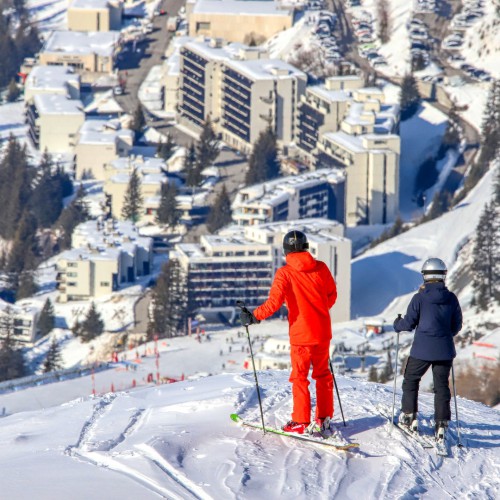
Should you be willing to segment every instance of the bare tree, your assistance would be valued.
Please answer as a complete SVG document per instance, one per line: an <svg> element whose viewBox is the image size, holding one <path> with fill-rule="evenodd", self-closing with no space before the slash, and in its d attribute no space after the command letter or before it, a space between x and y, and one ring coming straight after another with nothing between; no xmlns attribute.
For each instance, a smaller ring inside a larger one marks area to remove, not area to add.
<svg viewBox="0 0 500 500"><path fill-rule="evenodd" d="M390 34L391 22L389 10L389 4L388 0L378 0L377 6L378 28L378 35L382 42L383 43L387 43L390 38Z"/></svg>

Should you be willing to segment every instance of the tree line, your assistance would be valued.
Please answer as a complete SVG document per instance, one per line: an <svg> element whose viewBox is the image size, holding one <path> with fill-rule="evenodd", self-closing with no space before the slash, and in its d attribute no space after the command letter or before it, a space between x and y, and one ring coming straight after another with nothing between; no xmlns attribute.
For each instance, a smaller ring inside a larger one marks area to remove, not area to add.
<svg viewBox="0 0 500 500"><path fill-rule="evenodd" d="M0 54L2 54L2 64L0 64L0 89L6 87L9 83L14 81L16 76L25 57L30 57L37 53L41 47L41 43L38 31L35 24L30 22L24 0L0 0Z"/></svg>

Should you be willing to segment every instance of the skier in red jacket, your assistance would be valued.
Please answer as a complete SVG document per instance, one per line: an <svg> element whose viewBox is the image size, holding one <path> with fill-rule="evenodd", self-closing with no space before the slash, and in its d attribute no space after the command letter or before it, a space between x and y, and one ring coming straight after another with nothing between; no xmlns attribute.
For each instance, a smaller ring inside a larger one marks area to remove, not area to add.
<svg viewBox="0 0 500 500"><path fill-rule="evenodd" d="M292 369L289 381L292 383L293 405L292 419L282 428L287 432L304 433L310 424L311 418L311 405L308 375L312 364L312 377L316 382L317 405L315 415L315 421L323 432L330 428L330 420L333 416L333 378L329 366L329 347L332 336L329 310L335 303L337 296L336 284L331 273L325 263L316 260L308 251L309 245L305 234L300 231L292 230L285 235L283 242L286 264L276 272L268 299L251 313L241 313L242 323L247 325L259 322L275 313L285 302L288 310L291 361Z"/></svg>

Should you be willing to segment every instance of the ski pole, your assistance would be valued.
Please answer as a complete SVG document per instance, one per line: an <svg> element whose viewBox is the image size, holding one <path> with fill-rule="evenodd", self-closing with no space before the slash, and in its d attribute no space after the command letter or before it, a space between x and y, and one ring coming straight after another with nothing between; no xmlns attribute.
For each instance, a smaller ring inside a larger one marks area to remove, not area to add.
<svg viewBox="0 0 500 500"><path fill-rule="evenodd" d="M244 325L246 330L249 347L252 363L254 376L256 387L259 405L261 417L262 425L262 429L264 434L266 433L262 407L260 391L254 360L252 345L250 338L249 332L248 325ZM239 308L243 311L249 312L245 305L243 301L237 301L236 303Z"/></svg>
<svg viewBox="0 0 500 500"><path fill-rule="evenodd" d="M344 416L339 392L332 366L331 360L329 357L329 361L330 369L332 374L334 385L336 391L337 397L338 400L344 426L346 426L346 424Z"/></svg>
<svg viewBox="0 0 500 500"><path fill-rule="evenodd" d="M454 373L454 368L452 363L452 378L454 394L455 409L456 419L457 429L458 443L458 447L463 447L463 445L461 439L460 427L458 415L457 399L456 392L455 380Z"/></svg>
<svg viewBox="0 0 500 500"><path fill-rule="evenodd" d="M396 388L398 369L398 361L399 339L399 332L395 332L397 333L396 347L395 366L394 380L393 393L392 415L392 419L391 423L394 424L395 405L396 393ZM398 314L398 318L402 318L401 314ZM392 426L391 424L390 431L391 433L392 431Z"/></svg>

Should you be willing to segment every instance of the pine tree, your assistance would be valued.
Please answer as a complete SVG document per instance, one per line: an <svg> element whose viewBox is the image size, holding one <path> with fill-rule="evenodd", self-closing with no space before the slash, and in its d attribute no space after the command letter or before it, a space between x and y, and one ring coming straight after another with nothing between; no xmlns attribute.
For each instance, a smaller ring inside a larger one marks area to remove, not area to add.
<svg viewBox="0 0 500 500"><path fill-rule="evenodd" d="M231 202L224 183L222 188L215 201L209 213L207 220L207 229L212 233L216 232L219 229L232 222L231 211Z"/></svg>
<svg viewBox="0 0 500 500"><path fill-rule="evenodd" d="M453 104L449 112L448 117L448 122L446 130L442 140L442 144L445 150L449 148L455 148L459 146L461 138L460 135L460 124L456 106L457 105ZM441 155L441 159L444 155L444 150Z"/></svg>
<svg viewBox="0 0 500 500"><path fill-rule="evenodd" d="M84 199L85 192L84 191L83 186L80 186L75 198L62 212L55 224L56 228L58 228L61 234L59 240L60 249L66 249L71 247L71 238L74 230L77 225L87 220L88 218L88 211Z"/></svg>
<svg viewBox="0 0 500 500"><path fill-rule="evenodd" d="M52 340L44 362L42 372L47 373L54 371L61 370L63 367L63 363L62 358L57 340L54 337Z"/></svg>
<svg viewBox="0 0 500 500"><path fill-rule="evenodd" d="M15 80L13 79L12 79L9 84L6 97L7 102L11 103L16 101L20 95L21 91L18 86Z"/></svg>
<svg viewBox="0 0 500 500"><path fill-rule="evenodd" d="M54 329L55 325L55 314L53 304L48 297L39 315L37 326L41 337L44 337L50 333Z"/></svg>
<svg viewBox="0 0 500 500"><path fill-rule="evenodd" d="M500 85L500 80L494 80L490 88L485 109L483 116L482 127L482 137L481 152L479 162L484 168L485 171L488 167L490 162L498 156L500 145Z"/></svg>
<svg viewBox="0 0 500 500"><path fill-rule="evenodd" d="M25 270L29 270L34 269L36 261L37 249L37 240L36 236L37 230L37 223L36 219L31 212L25 211L15 234L10 253L8 257L7 266L8 271L12 273L20 273Z"/></svg>
<svg viewBox="0 0 500 500"><path fill-rule="evenodd" d="M159 142L157 149L157 153L159 157L166 161L168 161L172 155L176 146L171 134L167 133L165 142Z"/></svg>
<svg viewBox="0 0 500 500"><path fill-rule="evenodd" d="M216 159L219 153L219 142L213 128L213 127L209 117L203 125L202 133L196 147L196 155L199 166L200 172L205 168L211 165Z"/></svg>
<svg viewBox="0 0 500 500"><path fill-rule="evenodd" d="M26 298L34 296L38 290L35 280L35 272L32 270L27 270L20 273L21 274L16 274L12 280L12 288L15 292L16 301Z"/></svg>
<svg viewBox="0 0 500 500"><path fill-rule="evenodd" d="M134 112L132 120L130 127L136 134L140 134L146 124L146 122L142 108L141 103L140 105L139 103Z"/></svg>
<svg viewBox="0 0 500 500"><path fill-rule="evenodd" d="M125 219L130 220L136 224L140 219L143 204L143 200L141 190L141 180L137 168L134 168L133 172L131 173L129 183L126 191L121 215Z"/></svg>
<svg viewBox="0 0 500 500"><path fill-rule="evenodd" d="M473 287L475 294L476 303L481 310L486 310L493 299L500 302L500 266L499 262L500 234L500 210L496 209L495 204L486 204L480 217L478 225L476 229L476 236L473 254L474 256L471 268L473 273Z"/></svg>
<svg viewBox="0 0 500 500"><path fill-rule="evenodd" d="M401 90L400 104L401 110L401 119L404 120L408 119L413 116L418 109L419 104L421 99L418 89L417 82L415 78L412 74L407 74L403 79Z"/></svg>
<svg viewBox="0 0 500 500"><path fill-rule="evenodd" d="M183 169L186 180L186 185L190 187L196 187L200 184L202 179L201 172L200 163L197 158L196 153L195 147L192 142L186 152L186 156L184 162L184 167Z"/></svg>
<svg viewBox="0 0 500 500"><path fill-rule="evenodd" d="M75 335L80 337L83 342L88 342L99 336L103 333L104 329L104 323L101 318L101 316L98 312L93 301L89 310L85 318L82 322L77 322L73 328L73 332Z"/></svg>
<svg viewBox="0 0 500 500"><path fill-rule="evenodd" d="M179 331L184 325L189 313L188 304L188 295L186 279L186 275L177 259L170 259L163 267L156 284L152 291L152 310L150 320L148 326L148 338L151 340L156 333L161 338L170 338L178 335Z"/></svg>
<svg viewBox="0 0 500 500"><path fill-rule="evenodd" d="M177 206L177 202L176 197L178 193L174 182L169 182L161 184L161 193L160 204L157 212L156 219L158 223L163 224L170 228L176 227L180 219L181 213Z"/></svg>
<svg viewBox="0 0 500 500"><path fill-rule="evenodd" d="M253 151L249 160L249 167L246 176L246 185L258 183L278 177L280 173L280 163L278 155L278 151L276 137L273 131L269 128L259 134L253 147Z"/></svg>

